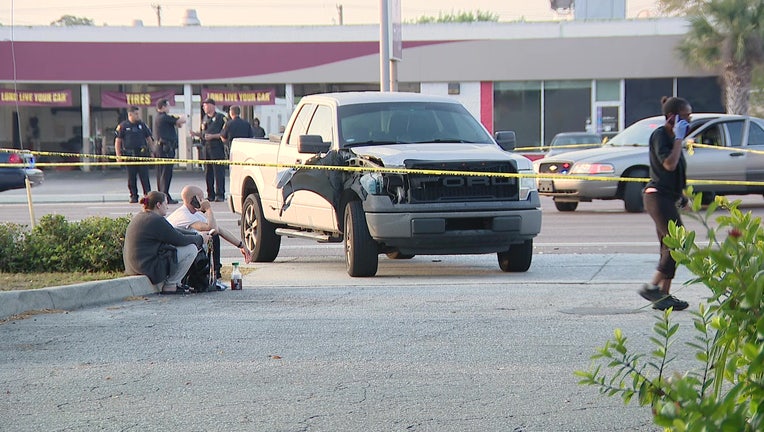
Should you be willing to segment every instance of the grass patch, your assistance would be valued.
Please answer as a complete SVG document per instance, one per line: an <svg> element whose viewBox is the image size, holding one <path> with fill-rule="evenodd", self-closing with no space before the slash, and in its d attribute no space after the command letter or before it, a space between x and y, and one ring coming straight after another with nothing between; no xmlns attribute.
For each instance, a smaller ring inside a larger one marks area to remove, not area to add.
<svg viewBox="0 0 764 432"><path fill-rule="evenodd" d="M51 273L0 273L0 291L22 290L33 289L75 284L78 283L102 280L107 280L124 277L124 272L105 272L81 273L49 272Z"/></svg>
<svg viewBox="0 0 764 432"><path fill-rule="evenodd" d="M4 273L0 272L0 291L25 290L68 285L91 281L108 280L125 277L124 272L98 272L88 273L84 272L74 273L59 272L41 273ZM221 270L223 281L230 281L230 274L233 266L224 264ZM240 265L240 270L243 275L250 273L256 269L253 267L245 267Z"/></svg>

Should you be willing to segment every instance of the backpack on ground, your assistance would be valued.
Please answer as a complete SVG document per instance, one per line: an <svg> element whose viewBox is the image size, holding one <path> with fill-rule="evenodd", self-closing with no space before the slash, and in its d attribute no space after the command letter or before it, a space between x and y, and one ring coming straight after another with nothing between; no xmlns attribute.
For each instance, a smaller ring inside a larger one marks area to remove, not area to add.
<svg viewBox="0 0 764 432"><path fill-rule="evenodd" d="M193 288L197 292L207 292L215 290L215 283L216 279L214 274L211 256L210 257L202 247L199 251L188 271L181 282Z"/></svg>

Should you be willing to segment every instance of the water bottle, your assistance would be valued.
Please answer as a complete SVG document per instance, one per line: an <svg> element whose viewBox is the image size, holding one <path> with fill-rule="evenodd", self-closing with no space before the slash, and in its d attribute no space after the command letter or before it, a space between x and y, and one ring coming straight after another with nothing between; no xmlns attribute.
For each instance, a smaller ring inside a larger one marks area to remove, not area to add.
<svg viewBox="0 0 764 432"><path fill-rule="evenodd" d="M233 268L231 275L231 290L242 290L242 274L239 269L239 262L232 262Z"/></svg>

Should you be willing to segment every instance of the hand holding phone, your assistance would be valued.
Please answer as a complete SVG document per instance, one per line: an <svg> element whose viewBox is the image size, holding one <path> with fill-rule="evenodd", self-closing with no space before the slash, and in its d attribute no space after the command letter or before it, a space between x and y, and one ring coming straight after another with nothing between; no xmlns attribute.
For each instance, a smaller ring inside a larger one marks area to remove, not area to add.
<svg viewBox="0 0 764 432"><path fill-rule="evenodd" d="M689 131L689 124L686 120L680 119L679 115L675 115L673 123L674 123L673 132L674 130L675 139L683 140L687 135Z"/></svg>

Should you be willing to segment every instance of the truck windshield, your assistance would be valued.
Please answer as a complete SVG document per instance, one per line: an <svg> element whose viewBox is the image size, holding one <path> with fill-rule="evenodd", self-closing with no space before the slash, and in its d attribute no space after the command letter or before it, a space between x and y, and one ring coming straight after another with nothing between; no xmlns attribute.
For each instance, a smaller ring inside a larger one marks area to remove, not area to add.
<svg viewBox="0 0 764 432"><path fill-rule="evenodd" d="M399 144L408 143L490 143L494 141L479 122L460 104L429 102L385 102L339 106L338 111L340 140L344 148L365 145Z"/></svg>

